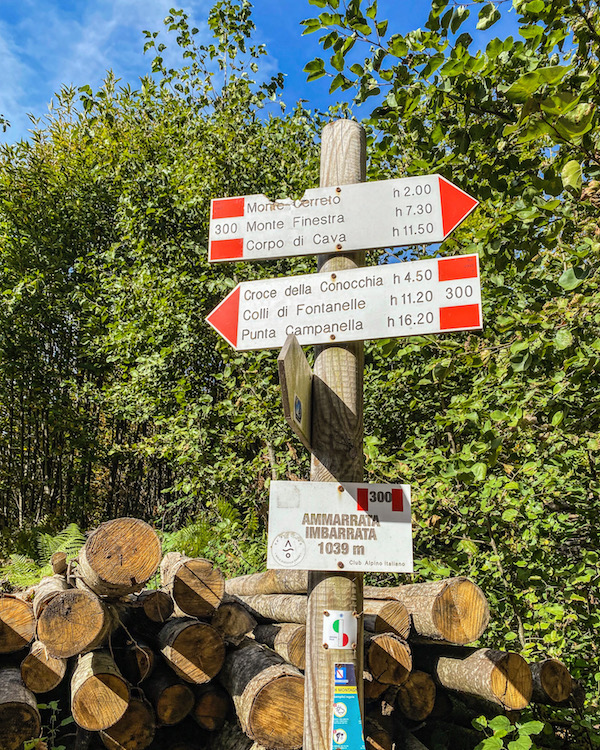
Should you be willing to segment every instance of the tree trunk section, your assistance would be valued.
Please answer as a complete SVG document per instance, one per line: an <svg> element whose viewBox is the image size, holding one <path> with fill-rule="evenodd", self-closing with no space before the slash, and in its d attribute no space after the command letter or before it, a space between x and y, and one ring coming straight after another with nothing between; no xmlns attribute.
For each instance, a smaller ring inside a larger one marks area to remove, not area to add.
<svg viewBox="0 0 600 750"><path fill-rule="evenodd" d="M41 721L36 699L32 692L26 688L21 679L19 670L12 667L0 668L0 749L5 750L21 750L25 741L39 737L41 729Z"/></svg>
<svg viewBox="0 0 600 750"><path fill-rule="evenodd" d="M220 730L223 726L230 710L231 706L231 700L225 690L216 684L212 683L200 686L194 690L195 703L192 710L191 715L200 727L208 731L213 732Z"/></svg>
<svg viewBox="0 0 600 750"><path fill-rule="evenodd" d="M50 656L41 641L34 641L28 654L21 663L21 677L25 686L34 693L45 693L57 687L65 676L67 663L65 659Z"/></svg>
<svg viewBox="0 0 600 750"><path fill-rule="evenodd" d="M172 726L179 723L189 714L194 705L194 695L191 687L179 679L172 670L162 664L157 668L149 679L144 685L144 691L150 700L154 708L157 720L160 725Z"/></svg>
<svg viewBox="0 0 600 750"><path fill-rule="evenodd" d="M368 717L365 722L364 738L366 750L393 750L395 744L390 733L374 718Z"/></svg>
<svg viewBox="0 0 600 750"><path fill-rule="evenodd" d="M206 746L208 750L264 750L264 747L250 738L242 732L237 722L226 722L221 730L211 735Z"/></svg>
<svg viewBox="0 0 600 750"><path fill-rule="evenodd" d="M175 603L175 612L177 616L188 615L199 617L211 616L221 603L225 590L225 581L222 572L209 561L201 558L190 558L177 552L170 552L164 557L160 566L161 584L171 595Z"/></svg>
<svg viewBox="0 0 600 750"><path fill-rule="evenodd" d="M28 646L34 639L36 625L32 607L30 604L15 596L3 593L0 597L0 654L16 652Z"/></svg>
<svg viewBox="0 0 600 750"><path fill-rule="evenodd" d="M112 726L100 732L100 736L105 747L109 750L143 750L151 744L154 738L156 727L155 715L151 705L143 696L138 695L131 698L123 717Z"/></svg>
<svg viewBox="0 0 600 750"><path fill-rule="evenodd" d="M120 670L123 675L131 684L136 685L149 678L153 671L156 665L157 656L152 648L147 644L141 640L128 640L126 644L119 648L114 648L115 659Z"/></svg>
<svg viewBox="0 0 600 750"><path fill-rule="evenodd" d="M406 681L398 687L395 697L395 706L402 716L412 721L420 722L427 718L432 712L435 704L436 694L436 686L432 677L428 673L416 670L410 673Z"/></svg>
<svg viewBox="0 0 600 750"><path fill-rule="evenodd" d="M98 596L119 597L141 590L157 570L161 560L161 548L159 539L155 531L146 523L139 519L124 517L105 522L92 532L79 554L77 570L77 574Z"/></svg>
<svg viewBox="0 0 600 750"><path fill-rule="evenodd" d="M479 587L468 579L459 577L442 581L385 588L369 586L365 588L365 598L374 599L392 599L402 602L406 607L412 619L412 625L416 635L461 645L477 640L485 630L489 621L489 608L485 596Z"/></svg>
<svg viewBox="0 0 600 750"><path fill-rule="evenodd" d="M307 593L308 572L301 570L269 570L264 572L247 575L226 580L225 589L228 594L240 596L250 596L260 594L278 594Z"/></svg>
<svg viewBox="0 0 600 750"><path fill-rule="evenodd" d="M414 648L414 657L417 667L430 673L437 683L448 689L482 698L510 710L519 710L528 706L532 693L532 680L531 671L524 659L515 653L498 651L491 649L466 649L456 650L456 655L445 655L452 653L450 649L435 649L431 647Z"/></svg>
<svg viewBox="0 0 600 750"><path fill-rule="evenodd" d="M539 662L530 664L533 679L532 702L552 705L566 702L570 697L573 687L573 680L566 666L556 659L549 658Z"/></svg>
<svg viewBox="0 0 600 750"><path fill-rule="evenodd" d="M391 632L396 634L405 640L408 638L411 626L411 620L405 605L400 602L371 599L364 599L363 605L365 630L376 633L384 633Z"/></svg>
<svg viewBox="0 0 600 750"><path fill-rule="evenodd" d="M114 606L102 600L89 589L70 588L56 593L47 600L38 619L37 630L38 638L44 645L48 653L55 658L66 658L92 650L102 645L119 624L118 612Z"/></svg>
<svg viewBox="0 0 600 750"><path fill-rule="evenodd" d="M55 575L62 575L66 574L67 570L67 557L66 553L61 551L56 551L50 558L50 563L52 570Z"/></svg>
<svg viewBox="0 0 600 750"><path fill-rule="evenodd" d="M257 623L253 615L240 602L234 601L223 601L212 617L211 620L211 625L223 635L228 643L235 645L239 644L243 638L255 628Z"/></svg>
<svg viewBox="0 0 600 750"><path fill-rule="evenodd" d="M258 625L253 633L256 640L272 649L286 661L304 672L305 666L306 638L306 626L303 624L293 623L278 623Z"/></svg>
<svg viewBox="0 0 600 750"><path fill-rule="evenodd" d="M265 595L243 596L236 597L258 621L291 622L305 624L307 616L307 596L278 594L280 595Z"/></svg>
<svg viewBox="0 0 600 750"><path fill-rule="evenodd" d="M71 709L74 720L82 728L89 731L98 731L107 729L121 719L127 708L130 698L129 686L119 671L108 651L94 651L80 657L71 678Z"/></svg>
<svg viewBox="0 0 600 750"><path fill-rule="evenodd" d="M142 608L147 618L154 622L163 623L173 614L174 608L174 602L170 595L165 591L158 589L145 589L138 594L134 595L132 606Z"/></svg>
<svg viewBox="0 0 600 750"><path fill-rule="evenodd" d="M304 687L304 678L296 668L284 662L279 655L248 639L241 646L228 654L220 679L225 688L232 697L242 729L252 739L271 750L298 750L302 745Z"/></svg>
<svg viewBox="0 0 600 750"><path fill-rule="evenodd" d="M365 637L366 660L369 670L375 679L380 683L388 685L401 685L407 680L412 668L412 662L411 651L408 643L393 633L371 634Z"/></svg>
<svg viewBox="0 0 600 750"><path fill-rule="evenodd" d="M161 629L158 637L161 652L171 668L185 681L197 684L203 684L211 680L221 670L225 657L225 645L224 640L220 633L211 626L195 619L187 618L172 618Z"/></svg>

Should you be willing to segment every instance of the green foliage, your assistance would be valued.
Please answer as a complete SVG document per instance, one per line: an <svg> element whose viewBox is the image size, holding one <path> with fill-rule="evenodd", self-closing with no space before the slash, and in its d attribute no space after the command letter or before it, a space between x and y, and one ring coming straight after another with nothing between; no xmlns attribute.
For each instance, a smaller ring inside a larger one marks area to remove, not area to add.
<svg viewBox="0 0 600 750"><path fill-rule="evenodd" d="M483 715L473 721L473 726L489 735L476 746L475 750L499 750L506 747L510 750L536 750L536 745L533 744L532 736L540 734L544 728L544 724L539 721L528 721L524 723L518 722L513 725L505 715L499 715L489 720Z"/></svg>
<svg viewBox="0 0 600 750"><path fill-rule="evenodd" d="M52 569L49 563L50 556L58 551L66 552L68 560L76 557L86 539L85 535L75 523L71 523L64 529L55 535L42 531L37 533L35 541L36 553L33 558L19 553L10 554L9 559L0 566L0 578L4 578L17 588L23 588L34 585L44 576L52 575Z"/></svg>

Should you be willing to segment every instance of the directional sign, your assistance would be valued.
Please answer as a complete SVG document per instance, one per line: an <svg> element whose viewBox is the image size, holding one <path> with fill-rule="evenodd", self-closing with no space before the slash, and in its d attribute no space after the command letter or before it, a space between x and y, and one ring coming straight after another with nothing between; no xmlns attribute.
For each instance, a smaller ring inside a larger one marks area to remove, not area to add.
<svg viewBox="0 0 600 750"><path fill-rule="evenodd" d="M301 345L329 343L478 329L482 328L481 297L477 254L359 268L336 272L242 282L208 315L207 320L236 350L281 348L290 334L295 334Z"/></svg>
<svg viewBox="0 0 600 750"><path fill-rule="evenodd" d="M270 487L267 568L278 569L413 572L410 494L410 485L357 483L272 481Z"/></svg>
<svg viewBox="0 0 600 750"><path fill-rule="evenodd" d="M261 194L212 200L209 241L209 262L245 261L323 253L329 253L442 242L478 204L476 200L440 175L421 176L306 190L303 198L271 201Z"/></svg>
<svg viewBox="0 0 600 750"><path fill-rule="evenodd" d="M282 394L282 399L285 419L307 449L311 451L311 420L312 398L312 370L302 349L295 335L290 333L278 357L278 368Z"/></svg>

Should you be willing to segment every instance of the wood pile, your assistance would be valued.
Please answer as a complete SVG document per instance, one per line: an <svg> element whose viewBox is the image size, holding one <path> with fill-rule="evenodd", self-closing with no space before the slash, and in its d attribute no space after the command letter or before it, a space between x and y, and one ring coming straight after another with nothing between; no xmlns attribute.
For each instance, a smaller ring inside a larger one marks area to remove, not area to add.
<svg viewBox="0 0 600 750"><path fill-rule="evenodd" d="M40 736L43 726L37 702L57 701L63 717L72 716L75 723L64 729L71 734L59 739L65 746L79 749L140 750L147 747L163 750L297 750L302 746L306 620L306 572L274 571L227 580L210 561L172 553L161 556L160 541L151 527L138 519L120 518L103 524L90 534L77 560L68 563L61 552L52 557L53 575L26 592L0 595L0 750L20 750L26 741ZM561 705L570 699L573 684L568 670L554 658L528 665L518 654L467 646L482 635L490 618L484 592L464 577L439 582L383 588L365 587L364 609L365 641L365 737L369 750L390 750L394 747L426 748L436 733L449 732L457 746L472 747L482 738L470 728L470 720L482 713L519 712L531 701ZM160 570L160 588L147 587Z"/></svg>

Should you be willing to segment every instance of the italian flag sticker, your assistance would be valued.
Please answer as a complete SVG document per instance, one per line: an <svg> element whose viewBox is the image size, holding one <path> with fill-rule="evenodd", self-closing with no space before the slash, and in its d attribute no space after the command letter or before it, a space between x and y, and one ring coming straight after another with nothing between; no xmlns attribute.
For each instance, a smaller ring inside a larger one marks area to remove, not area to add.
<svg viewBox="0 0 600 750"><path fill-rule="evenodd" d="M323 628L323 644L329 648L342 649L351 649L356 648L357 630L357 618L352 611L333 611L324 613Z"/></svg>

